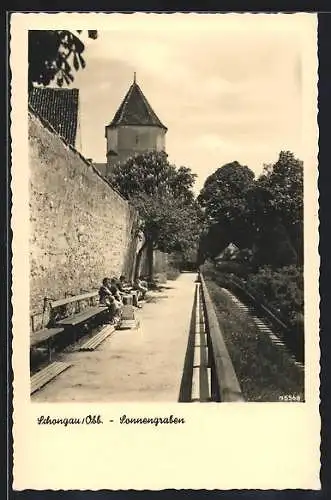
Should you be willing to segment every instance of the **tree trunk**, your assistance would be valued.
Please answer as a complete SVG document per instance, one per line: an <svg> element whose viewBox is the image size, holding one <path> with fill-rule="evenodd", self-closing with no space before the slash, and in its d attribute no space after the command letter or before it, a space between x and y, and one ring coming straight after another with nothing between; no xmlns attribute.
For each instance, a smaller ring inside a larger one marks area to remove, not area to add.
<svg viewBox="0 0 331 500"><path fill-rule="evenodd" d="M154 269L154 244L152 240L148 240L147 243L147 252L148 272L148 276L150 281L154 280L153 279Z"/></svg>
<svg viewBox="0 0 331 500"><path fill-rule="evenodd" d="M139 250L136 256L135 262L134 279L135 280L139 277L139 273L141 261L142 256L145 249L147 245L147 241L145 241L145 242L141 248Z"/></svg>

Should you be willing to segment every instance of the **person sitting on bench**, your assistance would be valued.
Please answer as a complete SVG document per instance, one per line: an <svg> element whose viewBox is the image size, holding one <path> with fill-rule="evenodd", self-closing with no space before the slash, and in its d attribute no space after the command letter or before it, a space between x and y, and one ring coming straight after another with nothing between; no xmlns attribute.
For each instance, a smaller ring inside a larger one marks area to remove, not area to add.
<svg viewBox="0 0 331 500"><path fill-rule="evenodd" d="M122 295L127 293L127 289L128 285L126 283L125 278L122 274L118 280L115 276L111 281L117 288L120 294Z"/></svg>
<svg viewBox="0 0 331 500"><path fill-rule="evenodd" d="M118 281L117 285L120 291L121 292L126 293L130 293L131 289L132 291L132 286L127 282L125 276L123 275L121 275Z"/></svg>
<svg viewBox="0 0 331 500"><path fill-rule="evenodd" d="M145 287L148 291L148 278L144 277L145 276L140 276L140 282L141 286Z"/></svg>
<svg viewBox="0 0 331 500"><path fill-rule="evenodd" d="M123 302L122 297L125 293L120 291L119 287L118 286L118 281L114 276L108 283L108 287L115 299L121 303Z"/></svg>
<svg viewBox="0 0 331 500"><path fill-rule="evenodd" d="M147 286L143 286L146 284L139 278L136 278L135 282L134 283L134 287L138 292L139 296L143 299L144 299L146 294L148 290Z"/></svg>
<svg viewBox="0 0 331 500"><path fill-rule="evenodd" d="M110 278L103 278L102 285L99 290L99 300L100 304L108 306L110 317L110 321L111 323L115 322L119 320L121 316L122 306L121 302L116 299L109 287Z"/></svg>

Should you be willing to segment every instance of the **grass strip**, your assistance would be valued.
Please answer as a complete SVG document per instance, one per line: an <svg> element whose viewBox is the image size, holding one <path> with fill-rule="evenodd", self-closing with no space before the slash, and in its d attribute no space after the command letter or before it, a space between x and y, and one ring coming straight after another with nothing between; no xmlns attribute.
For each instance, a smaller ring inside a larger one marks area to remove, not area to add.
<svg viewBox="0 0 331 500"><path fill-rule="evenodd" d="M215 306L216 312L233 365L246 401L265 402L273 402L278 401L285 396L300 396L300 401L304 401L304 373L295 365L288 352L279 348L273 344L267 333L261 332L256 325L249 313L241 310L221 289L216 283L206 277L205 281Z"/></svg>

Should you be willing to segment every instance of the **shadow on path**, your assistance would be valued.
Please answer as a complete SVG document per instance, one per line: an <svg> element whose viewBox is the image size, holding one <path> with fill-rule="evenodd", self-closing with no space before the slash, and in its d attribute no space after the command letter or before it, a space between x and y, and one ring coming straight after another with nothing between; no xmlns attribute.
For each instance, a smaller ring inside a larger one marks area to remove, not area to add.
<svg viewBox="0 0 331 500"><path fill-rule="evenodd" d="M200 284L195 282L195 291L189 331L187 347L184 361L184 365L178 400L178 402L206 402L211 401L210 392L210 370L208 356L208 347L204 319L203 308L201 300Z"/></svg>

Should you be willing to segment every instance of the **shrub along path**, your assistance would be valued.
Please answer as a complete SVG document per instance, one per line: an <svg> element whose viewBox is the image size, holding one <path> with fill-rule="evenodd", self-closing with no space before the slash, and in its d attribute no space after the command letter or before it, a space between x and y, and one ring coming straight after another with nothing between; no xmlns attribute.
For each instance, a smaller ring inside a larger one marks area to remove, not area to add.
<svg viewBox="0 0 331 500"><path fill-rule="evenodd" d="M304 399L304 371L296 366L293 360L288 352L277 348L271 341L268 335L260 330L249 313L243 310L213 281L205 277L205 280L214 303L217 315L229 353L246 401L252 401L271 402L278 401L285 396L299 397L302 402Z"/></svg>

